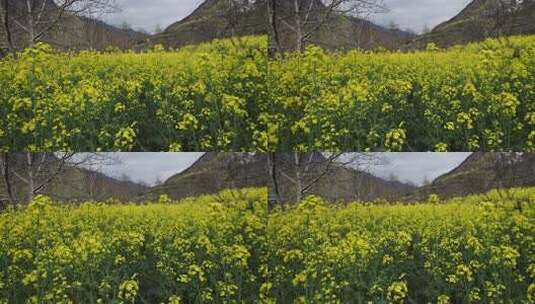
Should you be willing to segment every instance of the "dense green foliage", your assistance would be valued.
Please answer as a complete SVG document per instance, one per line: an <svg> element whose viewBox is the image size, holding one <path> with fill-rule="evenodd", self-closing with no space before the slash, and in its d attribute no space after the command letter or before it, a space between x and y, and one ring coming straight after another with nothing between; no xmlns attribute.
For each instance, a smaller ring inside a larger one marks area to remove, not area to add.
<svg viewBox="0 0 535 304"><path fill-rule="evenodd" d="M535 189L517 190L510 198L501 198L495 191L487 195L453 200L443 204L434 195L426 205L379 205L355 204L337 207L327 206L319 198L309 197L294 209L269 215L267 244L269 295L279 303L527 303L535 302Z"/></svg>
<svg viewBox="0 0 535 304"><path fill-rule="evenodd" d="M87 203L77 207L58 206L46 197L37 197L28 207L21 210L0 214L0 303L232 303L258 303L260 287L262 283L262 260L265 243L265 227L267 222L265 189L250 189L223 192L217 195L190 199L175 203L164 197L155 205L105 205L98 203Z"/></svg>
<svg viewBox="0 0 535 304"><path fill-rule="evenodd" d="M268 82L273 112L268 129L278 145L279 150L286 151L290 149L360 151L367 150L416 151L535 150L535 36L528 36L494 40L441 51L430 44L427 51L411 53L384 53L352 51L348 53L328 53L316 47L309 47L304 54L294 54L280 61L270 61Z"/></svg>
<svg viewBox="0 0 535 304"><path fill-rule="evenodd" d="M262 37L246 37L238 39L214 41L208 44L186 47L174 52L165 52L157 48L148 53L107 53L85 52L77 54L55 53L47 46L42 44L26 51L16 60L11 59L0 61L0 146L3 150L20 151L55 151L68 149L77 151L116 150L154 151L171 150L201 151L224 150L265 150L267 144L266 135L260 115L268 111L266 107L266 39Z"/></svg>

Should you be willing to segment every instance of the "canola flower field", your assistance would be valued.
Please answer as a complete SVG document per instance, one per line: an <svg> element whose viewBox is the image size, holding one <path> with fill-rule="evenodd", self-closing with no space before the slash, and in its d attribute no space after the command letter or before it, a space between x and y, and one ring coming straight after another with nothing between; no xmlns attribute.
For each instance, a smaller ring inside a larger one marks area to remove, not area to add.
<svg viewBox="0 0 535 304"><path fill-rule="evenodd" d="M53 151L64 150L87 151L258 151L278 150L417 151L487 151L502 150L535 151L535 36L514 37L441 50L430 45L426 51L404 53L351 51L347 53L327 53L316 47L309 47L304 54L288 54L283 58L268 59L266 36L221 40L171 51L156 47L148 53L99 53L95 52L59 53L42 44L21 54L17 60L10 58L0 61L0 117L0 146L11 151Z"/></svg>
<svg viewBox="0 0 535 304"><path fill-rule="evenodd" d="M58 206L47 197L36 197L27 208L0 214L0 303L253 303L258 301L258 291L262 283L262 261L265 243L266 209L266 189L245 189L174 202L163 196L158 203L148 205L106 205L99 203L86 203L76 207Z"/></svg>
<svg viewBox="0 0 535 304"><path fill-rule="evenodd" d="M266 189L236 190L174 202L163 196L156 202L145 205L109 205L91 202L76 206L61 206L42 196L35 198L29 206L0 215L0 303L382 303L533 303L535 299L535 188L517 189L505 196L496 192L442 202L434 195L426 203L417 205L358 203L331 206L315 196L287 209L267 213Z"/></svg>
<svg viewBox="0 0 535 304"><path fill-rule="evenodd" d="M48 45L41 44L22 53L17 60L9 59L0 62L0 146L10 151L62 151L66 150L85 151L238 151L242 150L253 151L266 149L266 134L261 114L267 112L265 79L267 70L266 39L262 37L247 37L237 40L217 40L211 43L186 47L171 53L157 47L146 53L121 52L103 53L87 51L76 54L54 52Z"/></svg>
<svg viewBox="0 0 535 304"><path fill-rule="evenodd" d="M352 51L348 53L328 53L317 47L309 47L304 54L294 54L281 61L270 61L268 80L273 112L268 129L274 136L278 149L359 151L367 150L412 151L487 151L500 150L531 151L535 149L535 36L524 36L484 42L442 50L430 45L426 51L407 53L396 52L390 53Z"/></svg>
<svg viewBox="0 0 535 304"><path fill-rule="evenodd" d="M500 198L497 192L443 202L432 196L427 204L411 205L378 205L357 203L338 207L328 206L319 198L309 197L297 207L270 215L267 238L268 286L270 297L277 303L292 303L287 300L292 298L294 303L532 303L535 299L535 188L529 189L518 189L510 198Z"/></svg>

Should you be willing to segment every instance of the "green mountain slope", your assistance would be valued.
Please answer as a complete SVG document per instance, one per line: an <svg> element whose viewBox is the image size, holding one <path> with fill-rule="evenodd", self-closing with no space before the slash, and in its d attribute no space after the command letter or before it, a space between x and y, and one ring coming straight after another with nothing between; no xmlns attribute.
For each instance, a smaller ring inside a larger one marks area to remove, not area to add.
<svg viewBox="0 0 535 304"><path fill-rule="evenodd" d="M143 199L153 200L164 194L174 199L179 199L207 194L214 194L226 189L257 187L266 187L268 178L267 171L267 158L265 154L235 153L224 153L208 152L201 157L191 166L187 169L171 177L162 184L152 188L143 195Z"/></svg>
<svg viewBox="0 0 535 304"><path fill-rule="evenodd" d="M448 47L454 45L478 41L488 38L512 35L535 34L535 1L531 0L517 1L491 0L472 0L458 15L434 28L431 32L416 39L415 45L426 46L424 45L432 41L442 47ZM507 9L504 9L502 3L508 3Z"/></svg>
<svg viewBox="0 0 535 304"><path fill-rule="evenodd" d="M426 200L430 194L436 194L445 199L483 193L496 188L503 189L515 187L524 187L535 186L535 153L509 153L505 154L476 152L469 157L455 169L435 179L431 185L425 186L420 188L412 194L406 197L406 201L419 201Z"/></svg>
<svg viewBox="0 0 535 304"><path fill-rule="evenodd" d="M152 188L143 195L142 200L154 200L164 193L174 199L178 199L205 194L213 194L229 188L271 187L271 180L269 173L266 154L259 153L255 154L243 153L206 153L190 167L184 171L171 177L161 185ZM336 165L330 169L328 174L324 176L313 186L308 194L318 195L330 201L371 200L380 199L395 200L416 189L403 183L387 181L364 172L342 166ZM278 172L279 190L284 201L295 201L295 187L284 175L289 176L293 174L293 168L284 167L279 159ZM311 172L312 179L321 174L319 167L316 172ZM319 153L314 153L320 158L325 157ZM278 157L284 157L283 153L278 153Z"/></svg>
<svg viewBox="0 0 535 304"><path fill-rule="evenodd" d="M228 0L206 0L190 15L182 20L171 25L162 33L148 39L148 44L162 44L168 47L175 47L209 41L218 38L248 35L267 35L271 32L268 26L268 14L266 0L246 1L242 9L234 10L230 9ZM312 37L312 42L325 48L334 49L344 49L359 48L368 49L377 47L396 48L412 36L408 33L397 30L389 30L365 20L353 17L334 16L330 22ZM280 27L281 42L286 50L294 49L292 34ZM286 19L284 15L291 10L290 1L279 1L279 15ZM309 5L309 1L318 1L316 0L303 0L303 6Z"/></svg>
<svg viewBox="0 0 535 304"><path fill-rule="evenodd" d="M226 0L206 0L191 14L185 18L169 26L161 33L153 36L148 39L148 44L162 44L166 46L174 48L192 44L196 44L222 38L250 35L263 35L267 34L265 20L267 20L267 13L265 0L252 1L241 9L235 9L229 5L230 2Z"/></svg>

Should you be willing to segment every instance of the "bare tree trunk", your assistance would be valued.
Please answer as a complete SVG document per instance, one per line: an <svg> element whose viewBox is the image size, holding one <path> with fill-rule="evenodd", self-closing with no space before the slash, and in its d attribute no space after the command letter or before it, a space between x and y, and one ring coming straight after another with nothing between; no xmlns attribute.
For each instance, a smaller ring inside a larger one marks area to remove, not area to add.
<svg viewBox="0 0 535 304"><path fill-rule="evenodd" d="M277 23L277 1L279 0L268 0L267 2L268 8L269 22L272 34L272 41L275 45L276 50L279 54L283 53L280 41L278 28Z"/></svg>
<svg viewBox="0 0 535 304"><path fill-rule="evenodd" d="M2 0L1 4L2 12L0 21L2 22L2 26L6 36L6 42L8 46L9 50L9 51L12 55L16 57L17 55L15 47L13 43L12 38L11 30L9 22L9 4L8 0Z"/></svg>
<svg viewBox="0 0 535 304"><path fill-rule="evenodd" d="M273 190L277 204L281 204L282 203L282 199L280 193L277 176L277 165L276 152L272 152L268 153L268 166L269 174L273 188ZM271 210L275 207L273 206L268 206L268 209Z"/></svg>
<svg viewBox="0 0 535 304"><path fill-rule="evenodd" d="M34 46L35 40L35 32L33 14L32 1L30 0L26 0L27 12L27 25L28 41L28 45L30 48Z"/></svg>
<svg viewBox="0 0 535 304"><path fill-rule="evenodd" d="M30 201L34 198L35 192L34 194L35 188L35 184L33 170L33 165L34 167L33 161L33 157L32 153L28 152L26 154L27 167L28 183L28 201Z"/></svg>
<svg viewBox="0 0 535 304"><path fill-rule="evenodd" d="M3 152L2 154L1 152L0 166L1 164L2 175L5 187L6 187L6 191L7 197L10 203L13 207L16 207L16 201L12 192L12 188L10 179L9 174L9 153L5 152Z"/></svg>
<svg viewBox="0 0 535 304"><path fill-rule="evenodd" d="M303 190L303 178L300 169L300 156L298 152L294 152L294 165L296 180L296 201L299 202L302 200Z"/></svg>
<svg viewBox="0 0 535 304"><path fill-rule="evenodd" d="M296 50L302 53L303 49L303 29L301 21L301 10L299 0L294 0L294 12L295 24L296 44Z"/></svg>

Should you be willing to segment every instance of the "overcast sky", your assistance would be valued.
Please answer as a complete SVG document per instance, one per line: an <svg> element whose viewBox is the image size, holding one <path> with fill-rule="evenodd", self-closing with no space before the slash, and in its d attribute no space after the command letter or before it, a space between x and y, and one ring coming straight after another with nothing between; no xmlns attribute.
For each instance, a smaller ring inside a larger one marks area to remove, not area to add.
<svg viewBox="0 0 535 304"><path fill-rule="evenodd" d="M429 153L423 152L421 153L380 153L381 157L385 159L384 165L374 166L369 169L371 174L388 179L392 174L397 177L400 181L410 182L421 186L425 180L431 181L439 176L448 172L456 167L468 157L472 153Z"/></svg>
<svg viewBox="0 0 535 304"><path fill-rule="evenodd" d="M105 19L111 23L118 25L125 21L135 29L144 29L151 32L159 25L164 28L173 23L180 20L188 15L204 1L202 0L117 0L122 9L120 12L106 17ZM390 10L388 13L375 16L370 19L387 26L393 20L401 29L409 28L419 32L426 25L432 27L451 18L464 8L471 0L384 0Z"/></svg>
<svg viewBox="0 0 535 304"><path fill-rule="evenodd" d="M120 178L126 176L132 181L144 183L151 185L164 181L170 177L190 167L204 153L176 153L145 152L141 153L107 153L110 157L111 161L107 161L106 164L94 169L113 177Z"/></svg>
<svg viewBox="0 0 535 304"><path fill-rule="evenodd" d="M146 183L152 185L158 181L162 182L173 175L181 172L193 164L204 153L113 153L111 158L114 160L111 165L102 166L99 170L108 175L119 178L125 175L131 180ZM385 178L389 178L392 174L398 177L399 181L406 181L420 185L425 180L431 180L453 169L457 166L471 154L469 153L381 153L382 164L365 169L375 175Z"/></svg>
<svg viewBox="0 0 535 304"><path fill-rule="evenodd" d="M427 25L430 29L443 22L448 20L458 14L472 0L384 0L390 11L385 14L381 14L371 18L379 24L387 25L392 21L397 24L400 28L404 29L408 28L419 32Z"/></svg>

